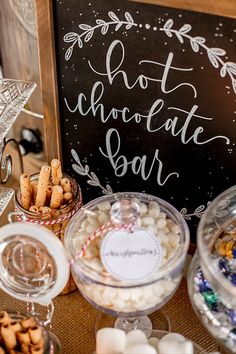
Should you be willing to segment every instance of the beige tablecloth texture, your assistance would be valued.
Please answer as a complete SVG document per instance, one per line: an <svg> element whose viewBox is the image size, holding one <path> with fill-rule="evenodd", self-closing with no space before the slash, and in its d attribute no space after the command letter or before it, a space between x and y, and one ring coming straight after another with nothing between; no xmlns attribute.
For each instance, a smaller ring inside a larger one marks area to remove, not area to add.
<svg viewBox="0 0 236 354"><path fill-rule="evenodd" d="M58 337L61 343L63 354L91 354L95 347L95 321L99 314L81 295L78 290L69 295L59 296L54 300L55 308L55 313L53 319L53 331ZM210 336L196 316L191 306L188 296L186 284L186 280L184 279L174 297L167 303L163 309L169 318L171 324L172 330L181 333L185 336L194 341L206 351L214 351L218 350L217 344ZM26 312L26 304L14 299L0 291L0 309L14 310ZM33 159L30 156L24 159L26 172L31 173L38 171L41 162ZM16 166L11 180L7 183L6 187L10 187L15 188L19 176ZM0 226L7 224L7 213L13 209L13 202L11 202L5 212L0 218ZM158 318L157 313L152 313L151 318L155 329L158 329Z"/></svg>

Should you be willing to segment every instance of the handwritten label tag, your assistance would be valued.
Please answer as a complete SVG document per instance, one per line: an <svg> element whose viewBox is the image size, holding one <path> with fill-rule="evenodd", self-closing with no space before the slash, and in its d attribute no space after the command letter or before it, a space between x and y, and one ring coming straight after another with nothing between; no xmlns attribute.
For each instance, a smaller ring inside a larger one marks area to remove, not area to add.
<svg viewBox="0 0 236 354"><path fill-rule="evenodd" d="M103 240L101 250L101 259L104 267L114 278L130 282L143 281L152 275L159 267L162 261L162 250L159 242L156 236L152 232L145 230L139 229L131 233L122 230L109 232Z"/></svg>

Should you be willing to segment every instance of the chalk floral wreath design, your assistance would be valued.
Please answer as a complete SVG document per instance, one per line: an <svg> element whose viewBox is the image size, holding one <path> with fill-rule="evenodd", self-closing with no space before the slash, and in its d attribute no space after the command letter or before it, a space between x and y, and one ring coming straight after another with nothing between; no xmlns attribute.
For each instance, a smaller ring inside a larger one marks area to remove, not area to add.
<svg viewBox="0 0 236 354"><path fill-rule="evenodd" d="M209 60L215 69L220 69L220 76L223 78L229 75L235 95L236 93L236 63L228 61L225 61L221 58L227 55L226 51L220 48L209 48L206 44L206 39L201 36L192 37L189 33L193 27L189 24L185 24L178 30L173 28L174 22L171 18L165 22L164 26L159 28L159 31L163 31L169 38L176 36L180 43L184 44L184 39L189 41L192 49L196 54L200 48L206 51ZM83 31L79 34L75 32L69 32L63 37L65 43L72 43L65 53L65 60L68 61L72 56L75 45L78 44L78 48L83 48L84 44L90 41L96 30L100 30L102 35L106 35L110 27L113 27L115 31L119 31L123 26L127 30L138 26L129 12L124 13L125 20L120 20L116 14L112 11L108 11L108 15L110 19L108 22L101 19L96 19L96 25L92 26L85 24L80 24L79 28ZM102 186L99 179L95 173L91 171L88 165L83 166L78 155L75 150L71 149L72 156L77 164L73 164L72 167L77 174L88 177L87 183L92 186L101 188L103 194L109 194L113 193L112 189L110 185ZM180 212L186 220L191 220L193 216L201 218L206 208L210 203L208 201L207 206L201 205L195 209L194 213L188 213L186 208L182 208Z"/></svg>

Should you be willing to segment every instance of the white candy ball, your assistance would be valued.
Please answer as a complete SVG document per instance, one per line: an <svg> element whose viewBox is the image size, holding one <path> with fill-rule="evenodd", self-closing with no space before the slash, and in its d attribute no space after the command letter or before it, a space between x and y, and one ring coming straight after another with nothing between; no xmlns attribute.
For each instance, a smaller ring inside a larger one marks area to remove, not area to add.
<svg viewBox="0 0 236 354"><path fill-rule="evenodd" d="M137 288L139 287L132 289L130 291L130 299L133 301L137 301L143 296L143 292L142 288Z"/></svg>
<svg viewBox="0 0 236 354"><path fill-rule="evenodd" d="M124 354L157 354L157 353L156 349L152 346L148 344L139 344L137 345L127 346L124 352Z"/></svg>
<svg viewBox="0 0 236 354"><path fill-rule="evenodd" d="M122 330L113 328L103 328L98 331L96 337L96 354L104 354L119 353L123 353L125 349L126 343L126 334Z"/></svg>
<svg viewBox="0 0 236 354"><path fill-rule="evenodd" d="M129 346L137 344L147 344L148 342L147 338L144 332L140 330L136 329L138 330L133 330L127 333L126 338L126 346Z"/></svg>

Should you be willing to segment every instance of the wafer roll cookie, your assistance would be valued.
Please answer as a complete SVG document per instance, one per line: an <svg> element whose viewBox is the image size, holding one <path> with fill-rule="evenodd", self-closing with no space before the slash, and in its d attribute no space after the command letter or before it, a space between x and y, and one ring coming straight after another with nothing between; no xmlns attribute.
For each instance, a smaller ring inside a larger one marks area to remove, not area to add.
<svg viewBox="0 0 236 354"><path fill-rule="evenodd" d="M51 209L55 209L59 208L63 200L63 188L60 186L58 185L53 187L53 190L50 203L50 207Z"/></svg>
<svg viewBox="0 0 236 354"><path fill-rule="evenodd" d="M61 163L58 159L54 159L51 161L51 165L52 181L53 185L59 185L60 183L61 177L62 179L62 174Z"/></svg>
<svg viewBox="0 0 236 354"><path fill-rule="evenodd" d="M23 327L26 328L37 326L37 324L34 318L33 317L29 317L24 319L21 321Z"/></svg>
<svg viewBox="0 0 236 354"><path fill-rule="evenodd" d="M35 205L32 205L29 209L29 211L38 214L36 213L40 213L39 212L38 206L37 208Z"/></svg>
<svg viewBox="0 0 236 354"><path fill-rule="evenodd" d="M21 204L23 208L28 210L30 206L31 200L31 194L30 179L28 174L22 174L20 177L20 186L21 200Z"/></svg>
<svg viewBox="0 0 236 354"><path fill-rule="evenodd" d="M70 192L65 192L63 195L64 202L66 203L70 202L68 201L71 200L73 198L73 194Z"/></svg>
<svg viewBox="0 0 236 354"><path fill-rule="evenodd" d="M0 314L0 324L9 324L11 321L11 319L9 315L6 311L1 311Z"/></svg>
<svg viewBox="0 0 236 354"><path fill-rule="evenodd" d="M44 352L44 348L42 346L34 345L36 346L31 346L30 353L31 354L43 354Z"/></svg>
<svg viewBox="0 0 236 354"><path fill-rule="evenodd" d="M11 325L9 324L3 324L1 327L1 334L4 341L5 345L8 349L13 349L17 344L16 336L15 333L11 327Z"/></svg>
<svg viewBox="0 0 236 354"><path fill-rule="evenodd" d="M30 346L28 344L24 343L21 344L21 349L22 353L26 354L30 354L31 353L30 350Z"/></svg>
<svg viewBox="0 0 236 354"><path fill-rule="evenodd" d="M51 168L48 166L42 166L40 171L38 183L38 187L37 192L35 205L38 207L42 207L45 205L47 188L48 188L48 184L50 175Z"/></svg>
<svg viewBox="0 0 236 354"><path fill-rule="evenodd" d="M45 206L41 208L41 213L44 214L50 214L52 210L51 209L50 207Z"/></svg>
<svg viewBox="0 0 236 354"><path fill-rule="evenodd" d="M38 186L38 182L34 180L35 181L31 181L30 183L31 193L31 204L34 204L36 199L37 190Z"/></svg>
<svg viewBox="0 0 236 354"><path fill-rule="evenodd" d="M11 327L15 333L16 332L21 331L22 328L20 322L14 321L12 322L11 323Z"/></svg>
<svg viewBox="0 0 236 354"><path fill-rule="evenodd" d="M28 345L32 342L31 341L28 329L24 329L16 333L16 336L19 342L22 344L24 343Z"/></svg>
<svg viewBox="0 0 236 354"><path fill-rule="evenodd" d="M50 203L52 193L53 189L53 187L52 186L48 186L46 194L46 204L49 205Z"/></svg>
<svg viewBox="0 0 236 354"><path fill-rule="evenodd" d="M71 184L68 178L62 178L60 183L63 188L63 191L66 192L71 192Z"/></svg>
<svg viewBox="0 0 236 354"><path fill-rule="evenodd" d="M42 339L42 335L41 328L38 326L33 326L35 327L30 327L29 330L29 335L32 343L34 344L38 344L41 340Z"/></svg>

